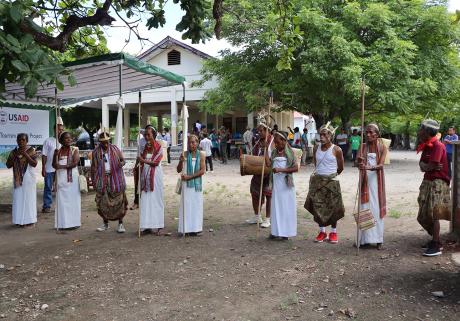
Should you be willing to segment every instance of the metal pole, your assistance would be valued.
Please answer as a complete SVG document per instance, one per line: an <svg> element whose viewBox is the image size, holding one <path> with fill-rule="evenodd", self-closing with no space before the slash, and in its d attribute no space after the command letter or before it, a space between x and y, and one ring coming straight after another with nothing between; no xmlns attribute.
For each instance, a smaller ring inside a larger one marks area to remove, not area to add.
<svg viewBox="0 0 460 321"><path fill-rule="evenodd" d="M138 167L137 173L138 179L138 184L137 188L138 194L138 238L140 238L141 233L140 228L141 230L140 224L141 208L140 204L141 198L141 175L140 170L141 168L140 163L136 162ZM137 149L138 151L137 156L139 156L141 152L140 150L140 146L141 124L141 105L142 95L141 91L139 91L138 100L138 124L139 128L138 130Z"/></svg>
<svg viewBox="0 0 460 321"><path fill-rule="evenodd" d="M358 203L357 222L356 245L357 251L357 255L359 254L360 244L360 231L359 224L360 220L361 204L361 189L362 179L363 175L362 170L359 170L358 193ZM364 131L364 121L365 115L364 117L365 107L365 82L364 77L361 84L361 137L360 156L363 157Z"/></svg>

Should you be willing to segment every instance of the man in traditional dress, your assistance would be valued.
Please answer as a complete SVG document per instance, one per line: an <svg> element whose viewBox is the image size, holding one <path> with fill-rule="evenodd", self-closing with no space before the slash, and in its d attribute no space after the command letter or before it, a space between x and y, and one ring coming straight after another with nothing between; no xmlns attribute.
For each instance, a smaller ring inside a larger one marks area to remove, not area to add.
<svg viewBox="0 0 460 321"><path fill-rule="evenodd" d="M44 179L43 202L42 213L51 213L52 197L52 192L55 179L55 170L52 165L54 152L56 148L61 147L57 143L57 139L54 137L49 137L44 141L42 151L42 175ZM57 137L59 137L63 131L64 125L61 117L57 117Z"/></svg>
<svg viewBox="0 0 460 321"><path fill-rule="evenodd" d="M314 242L323 242L328 240L331 243L338 243L337 228L337 221L344 217L345 210L342 199L340 184L336 177L342 173L344 166L344 160L342 150L337 146L332 143L335 130L328 123L320 128L320 144L314 147L313 158L315 169L314 173L310 176L309 192L304 207L308 211L313 215L315 222L319 225L320 229L319 233ZM325 228L330 225L332 231L327 235Z"/></svg>
<svg viewBox="0 0 460 321"><path fill-rule="evenodd" d="M254 175L251 181L250 187L250 191L252 199L252 203L254 212L254 216L245 222L249 224L256 224L259 222L263 228L267 228L271 225L270 221L271 207L271 198L272 192L269 184L270 176L267 168L263 176L262 197L261 207L266 202L266 217L263 221L259 212L259 204L260 190L262 182L262 175ZM262 123L257 127L259 137L252 150L252 155L257 156L264 156L266 145L269 156L271 153L273 138L269 131L269 127Z"/></svg>
<svg viewBox="0 0 460 321"><path fill-rule="evenodd" d="M105 231L109 228L108 224L109 220L116 220L119 222L117 230L118 233L124 233L125 229L123 225L123 219L126 213L128 204L125 191L126 185L123 169L125 162L122 153L117 146L110 144L110 134L104 130L99 136L99 145L92 153L92 162L91 171L93 184L96 190L96 202L98 210L98 214L103 218L103 225L96 230L101 232Z"/></svg>
<svg viewBox="0 0 460 321"><path fill-rule="evenodd" d="M419 210L417 220L426 231L432 236L432 240L425 245L426 251L422 254L425 256L437 256L442 254L442 245L440 239L440 219L450 221L451 217L450 204L450 178L448 172L448 166L447 155L445 147L437 138L437 134L439 130L439 124L437 121L428 119L423 121L418 132L418 138L420 143L417 148L417 153L422 152L421 158L419 164L421 171L425 173L420 189L418 198Z"/></svg>

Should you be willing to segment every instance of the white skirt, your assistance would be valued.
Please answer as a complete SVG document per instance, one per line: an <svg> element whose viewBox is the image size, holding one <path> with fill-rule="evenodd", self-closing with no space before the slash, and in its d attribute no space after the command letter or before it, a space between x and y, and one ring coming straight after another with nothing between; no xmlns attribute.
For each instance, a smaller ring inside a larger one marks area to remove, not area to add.
<svg viewBox="0 0 460 321"><path fill-rule="evenodd" d="M153 229L164 228L164 206L163 193L164 189L163 184L163 172L161 166L157 166L155 169L154 182L154 191L147 191L149 192L142 191L140 201L140 229Z"/></svg>
<svg viewBox="0 0 460 321"><path fill-rule="evenodd" d="M377 171L367 171L367 175L369 192L369 203L361 204L361 210L365 210L370 209L371 212L377 224L373 228L366 230L360 230L360 245L366 244L383 243L384 227L384 220L380 216L380 209L378 195L378 186ZM375 166L375 161L369 160L369 164L372 166ZM372 157L371 153L368 155Z"/></svg>
<svg viewBox="0 0 460 321"><path fill-rule="evenodd" d="M195 191L195 187L187 187L185 180L182 184L182 188L181 201L179 209L179 220L178 233L191 233L202 232L203 228L203 194L201 190L201 192ZM184 217L185 215L185 232L184 229Z"/></svg>
<svg viewBox="0 0 460 321"><path fill-rule="evenodd" d="M35 170L32 166L28 165L25 173L23 179L22 185L18 187L13 189L12 221L13 224L22 225L32 224L37 222L36 188L36 179Z"/></svg>
<svg viewBox="0 0 460 321"><path fill-rule="evenodd" d="M271 234L278 237L294 237L297 233L297 218L296 199L295 188L287 186L285 179L286 173L277 173L273 175L273 184L271 206ZM287 161L285 157L276 157L273 161L273 168L285 168Z"/></svg>
<svg viewBox="0 0 460 321"><path fill-rule="evenodd" d="M64 229L66 228L81 227L81 197L78 178L78 170L76 167L72 169L72 182L67 181L67 169L60 169L56 171L57 185L57 190L55 216L55 228ZM63 160L59 162L62 166L67 163L67 160Z"/></svg>

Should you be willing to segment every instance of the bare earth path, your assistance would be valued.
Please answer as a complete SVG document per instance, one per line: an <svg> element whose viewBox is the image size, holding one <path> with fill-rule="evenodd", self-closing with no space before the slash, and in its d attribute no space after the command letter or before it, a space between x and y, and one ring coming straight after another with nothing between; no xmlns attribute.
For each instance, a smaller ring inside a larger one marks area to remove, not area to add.
<svg viewBox="0 0 460 321"><path fill-rule="evenodd" d="M418 170L416 154L407 152L392 152L392 163L386 170L389 214L385 222L385 251L361 250L359 257L352 246L355 230L351 216L357 184L356 170L348 164L341 178L347 215L339 224L339 245L312 243L317 229L311 217L303 208L312 167L304 168L295 176L298 206L298 237L287 242L267 241L269 230L262 230L257 238L256 228L242 223L251 214L248 177L239 176L239 165L235 160L228 166L218 165L214 173L205 176L205 229L201 237L183 239L176 236L178 197L173 191L177 177L172 166L165 167L166 232L171 232L172 236L145 236L137 239L137 211L129 211L126 220L127 234L121 235L114 232L115 226L106 233L94 232L100 222L95 210L94 193L82 197L82 229L57 234L52 230L54 215L40 215L37 228L19 229L11 226L10 212L0 212L0 320L63 320L67 321L108 320L344 320L352 317L356 320L460 320L460 274L450 261L450 255L433 258L422 258L420 245L428 239L416 221L418 188L422 175ZM1 204L11 202L10 172L0 171ZM431 294L435 291L444 291L445 298L436 298ZM448 232L448 224L442 224L443 231ZM41 206L41 192L37 201ZM132 200L132 188L128 196Z"/></svg>

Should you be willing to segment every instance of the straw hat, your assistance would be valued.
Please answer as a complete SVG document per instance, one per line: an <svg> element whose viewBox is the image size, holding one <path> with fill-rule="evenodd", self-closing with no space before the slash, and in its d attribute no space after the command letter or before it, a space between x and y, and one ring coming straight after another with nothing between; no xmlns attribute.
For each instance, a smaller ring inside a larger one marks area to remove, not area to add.
<svg viewBox="0 0 460 321"><path fill-rule="evenodd" d="M110 139L110 135L108 131L104 128L100 134L99 135L99 142L103 142L111 140Z"/></svg>

